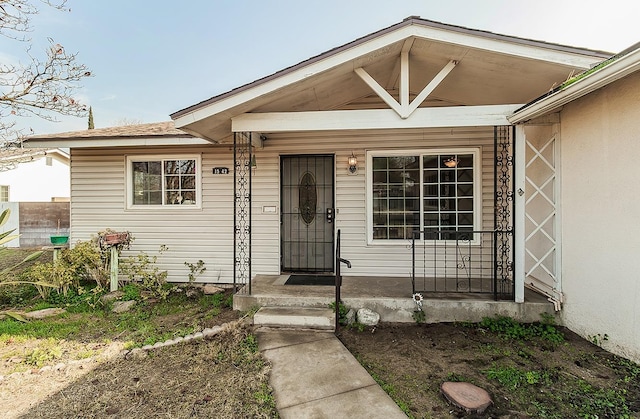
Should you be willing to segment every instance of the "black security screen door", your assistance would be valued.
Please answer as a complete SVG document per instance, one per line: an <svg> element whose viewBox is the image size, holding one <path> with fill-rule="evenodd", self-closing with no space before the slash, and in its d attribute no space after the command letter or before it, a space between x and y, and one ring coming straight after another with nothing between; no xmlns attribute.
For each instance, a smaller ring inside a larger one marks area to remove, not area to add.
<svg viewBox="0 0 640 419"><path fill-rule="evenodd" d="M281 231L281 268L283 272L332 272L334 268L334 259L333 255L334 237L334 156L316 156L282 156L281 161L281 206L282 210Z"/></svg>

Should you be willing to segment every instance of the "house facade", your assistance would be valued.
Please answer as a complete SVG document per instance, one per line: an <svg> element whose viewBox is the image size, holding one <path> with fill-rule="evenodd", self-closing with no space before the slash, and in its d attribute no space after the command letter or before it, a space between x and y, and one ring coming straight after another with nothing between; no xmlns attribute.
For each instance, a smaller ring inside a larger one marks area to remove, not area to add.
<svg viewBox="0 0 640 419"><path fill-rule="evenodd" d="M403 277L413 281L415 291L491 293L496 297L524 302L526 287L546 295L559 309L571 300L562 277L568 275L564 246L581 238L566 239L565 164L564 138L560 141L560 115L552 112L531 118L513 119L567 80L612 56L608 53L500 35L413 17L266 77L173 113L172 122L31 137L31 146L57 145L71 147L71 241L84 240L106 227L133 232L135 249L152 253L162 245L169 247L159 260L173 282L187 281L185 264L203 260L208 270L197 281L249 285L253 276L299 273L334 273L337 232L342 256L351 261L352 268L342 274L363 277Z"/></svg>

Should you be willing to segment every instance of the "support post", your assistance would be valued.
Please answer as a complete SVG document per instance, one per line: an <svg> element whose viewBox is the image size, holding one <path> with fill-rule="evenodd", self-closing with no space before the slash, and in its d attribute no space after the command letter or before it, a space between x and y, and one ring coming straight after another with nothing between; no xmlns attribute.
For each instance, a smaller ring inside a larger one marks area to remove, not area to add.
<svg viewBox="0 0 640 419"><path fill-rule="evenodd" d="M515 131L514 146L515 150L514 157L514 187L515 191L514 198L515 202L514 207L514 272L515 302L524 303L525 263L525 206L526 202L525 189L525 171L526 167L525 158L525 147L526 141L524 125L515 125Z"/></svg>
<svg viewBox="0 0 640 419"><path fill-rule="evenodd" d="M110 291L112 292L118 290L118 253L117 246L111 246L110 251Z"/></svg>

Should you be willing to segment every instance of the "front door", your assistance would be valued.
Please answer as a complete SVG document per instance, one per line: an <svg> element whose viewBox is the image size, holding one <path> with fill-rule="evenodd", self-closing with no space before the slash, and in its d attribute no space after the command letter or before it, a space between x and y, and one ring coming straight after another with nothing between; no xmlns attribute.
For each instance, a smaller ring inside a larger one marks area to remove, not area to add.
<svg viewBox="0 0 640 419"><path fill-rule="evenodd" d="M283 272L332 272L334 268L334 157L325 155L306 155L302 156L281 156L281 268Z"/></svg>

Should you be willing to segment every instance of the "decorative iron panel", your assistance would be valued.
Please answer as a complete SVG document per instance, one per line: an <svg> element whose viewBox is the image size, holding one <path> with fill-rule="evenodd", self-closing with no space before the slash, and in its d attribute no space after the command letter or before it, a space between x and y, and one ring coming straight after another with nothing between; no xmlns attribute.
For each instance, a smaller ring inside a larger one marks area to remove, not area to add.
<svg viewBox="0 0 640 419"><path fill-rule="evenodd" d="M241 288L245 292L251 293L251 203L252 175L251 164L252 158L251 133L237 132L234 135L234 279L234 287L236 291Z"/></svg>
<svg viewBox="0 0 640 419"><path fill-rule="evenodd" d="M495 163L494 184L494 200L495 204L494 217L494 228L496 232L495 245L495 251L496 286L494 293L496 298L514 297L514 231L514 161L514 128L510 126L496 126L494 130Z"/></svg>

